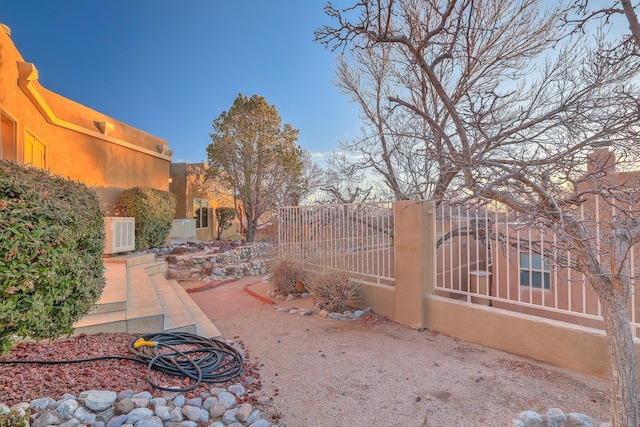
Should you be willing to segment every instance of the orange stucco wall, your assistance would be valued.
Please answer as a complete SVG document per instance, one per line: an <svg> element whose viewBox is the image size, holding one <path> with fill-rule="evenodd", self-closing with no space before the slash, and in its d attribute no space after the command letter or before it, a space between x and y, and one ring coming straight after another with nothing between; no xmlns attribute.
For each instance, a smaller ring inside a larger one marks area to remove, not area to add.
<svg viewBox="0 0 640 427"><path fill-rule="evenodd" d="M169 191L176 195L176 201L177 203L175 217L177 219L190 219L194 217L193 206L193 198L200 198L208 200L209 212L209 222L208 227L196 229L196 239L203 241L207 241L214 240L217 236L217 222L215 216L215 208L222 206L232 206L231 202L223 197L218 198L209 196L208 192L199 190L195 182L198 178L190 174L190 169L199 170L202 174L207 167L201 163L171 163L170 170L171 183L169 187ZM237 237L237 223L222 232L221 239L232 239Z"/></svg>
<svg viewBox="0 0 640 427"><path fill-rule="evenodd" d="M45 168L53 173L83 182L97 189L106 215L113 214L114 203L125 189L137 186L146 186L162 190L168 190L170 154L165 140L151 135L43 88L37 80L37 71L20 72L19 68L25 61L13 43L9 35L0 30L0 112L3 119L0 136L0 157L25 164L25 132L29 133L45 146ZM99 122L109 122L109 129L106 133L101 130Z"/></svg>

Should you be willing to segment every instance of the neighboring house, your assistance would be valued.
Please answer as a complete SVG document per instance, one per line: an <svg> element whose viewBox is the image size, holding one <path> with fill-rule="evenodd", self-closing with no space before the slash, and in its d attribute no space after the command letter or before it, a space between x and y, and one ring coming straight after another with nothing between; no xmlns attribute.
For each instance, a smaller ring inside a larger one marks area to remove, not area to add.
<svg viewBox="0 0 640 427"><path fill-rule="evenodd" d="M599 300L581 273L553 262L554 256L570 265L575 255L555 244L556 240L553 234L540 228L531 227L515 213L493 209L490 205L489 209L455 208L438 223L440 236L446 236L438 250L438 286L442 292L451 291L450 296L464 298L466 290L491 295L493 306L575 323L587 326L597 327L601 324ZM605 148L598 148L590 155L587 172L598 176L597 181L590 181L587 174L578 187L586 193L598 182L605 182L608 188L632 189L640 187L640 171L617 171L614 153ZM603 201L601 196L587 194L585 203L574 214L593 230L592 242L600 248L600 258L610 256L605 242L612 231L610 225L615 209ZM630 273L637 281L640 262L640 249L637 244L630 253ZM633 295L630 305L631 320L640 319L640 299ZM491 286L481 290L473 285L479 274L485 275ZM540 307L544 307L546 314L540 314ZM638 204L627 208L638 210Z"/></svg>
<svg viewBox="0 0 640 427"><path fill-rule="evenodd" d="M211 183L206 179L206 173L207 165L203 163L172 163L170 167L170 182L169 191L176 195L177 203L174 224L171 234L172 238L196 238L202 241L214 240L217 236L217 223L215 213L215 209L220 206L233 206L233 198L214 194L211 187ZM239 225L237 219L233 225L222 232L221 239L232 239L237 237Z"/></svg>
<svg viewBox="0 0 640 427"><path fill-rule="evenodd" d="M11 39L9 29L4 25L0 31L0 158L32 165L71 179L81 181L96 188L106 215L113 215L115 203L124 190L137 186L144 186L167 191L169 183L169 169L172 152L165 141L45 89L38 81L38 72L34 64L25 61Z"/></svg>

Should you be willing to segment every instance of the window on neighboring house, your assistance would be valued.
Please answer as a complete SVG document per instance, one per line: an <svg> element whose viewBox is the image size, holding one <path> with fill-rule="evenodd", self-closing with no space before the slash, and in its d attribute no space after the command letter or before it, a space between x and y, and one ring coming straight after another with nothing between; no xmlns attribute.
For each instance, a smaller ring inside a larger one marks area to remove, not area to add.
<svg viewBox="0 0 640 427"><path fill-rule="evenodd" d="M24 137L24 164L30 164L35 167L46 169L46 145L39 140L29 132L25 132Z"/></svg>
<svg viewBox="0 0 640 427"><path fill-rule="evenodd" d="M520 252L519 256L520 266L520 286L530 286L534 288L539 288L550 289L550 275L551 271L550 264L546 259L543 263L542 255L529 252Z"/></svg>
<svg viewBox="0 0 640 427"><path fill-rule="evenodd" d="M208 228L209 226L208 222L209 218L208 212L209 210L208 205L208 201L203 199L197 198L193 198L193 207L194 217L196 220L196 229L204 228Z"/></svg>

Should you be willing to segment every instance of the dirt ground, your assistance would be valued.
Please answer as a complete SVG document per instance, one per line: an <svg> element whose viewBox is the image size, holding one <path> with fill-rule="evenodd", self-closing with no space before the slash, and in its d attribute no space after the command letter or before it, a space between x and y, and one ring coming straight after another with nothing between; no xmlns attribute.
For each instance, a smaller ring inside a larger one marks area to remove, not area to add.
<svg viewBox="0 0 640 427"><path fill-rule="evenodd" d="M261 278L249 277L190 295L228 339L243 339L249 358L258 362L263 387L258 398L279 421L279 427L330 426L505 426L523 410L533 410L544 414L548 409L557 407L565 411L586 413L598 423L608 420L608 384L606 380L555 367L452 338L430 331L418 331L399 324L373 319L366 321L340 321L278 312L270 305L242 291L244 286L264 296L271 285L260 283ZM297 300L278 304L300 308L313 302Z"/></svg>

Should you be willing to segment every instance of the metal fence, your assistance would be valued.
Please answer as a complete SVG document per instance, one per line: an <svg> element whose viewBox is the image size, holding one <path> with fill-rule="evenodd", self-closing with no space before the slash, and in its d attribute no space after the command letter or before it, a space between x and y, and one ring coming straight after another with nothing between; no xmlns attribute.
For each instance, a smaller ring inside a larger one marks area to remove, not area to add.
<svg viewBox="0 0 640 427"><path fill-rule="evenodd" d="M437 267L436 291L439 295L549 318L602 329L601 307L597 296L588 284L585 276L571 267L574 255L559 244L557 236L536 225L523 216L494 204L482 207L469 204L442 204L437 207L435 216ZM593 238L601 253L606 254L607 222L613 215L612 208L595 198L589 207L582 206L575 214L583 221L594 226ZM629 306L629 315L635 335L639 326L640 312L635 295L635 286L633 290ZM629 256L632 286L637 279L635 269L637 248L632 248Z"/></svg>
<svg viewBox="0 0 640 427"><path fill-rule="evenodd" d="M394 229L393 202L368 203L285 207L278 209L278 238L280 257L296 260L315 267L348 271L361 281L376 284L393 285L395 276L393 243Z"/></svg>

